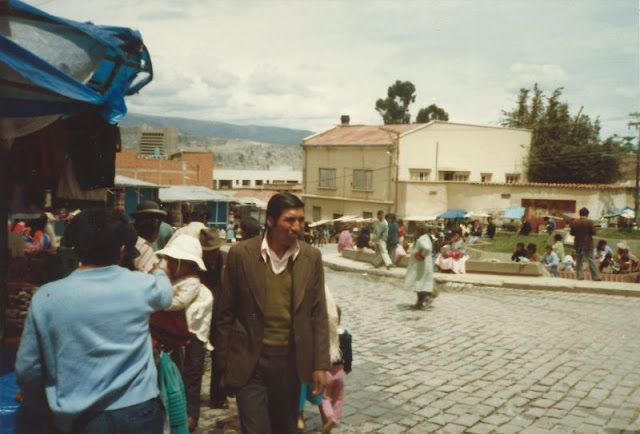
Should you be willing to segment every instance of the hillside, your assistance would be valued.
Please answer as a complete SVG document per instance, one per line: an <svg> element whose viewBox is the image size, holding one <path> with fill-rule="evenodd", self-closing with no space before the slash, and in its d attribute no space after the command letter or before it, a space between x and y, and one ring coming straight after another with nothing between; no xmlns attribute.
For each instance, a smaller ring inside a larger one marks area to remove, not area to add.
<svg viewBox="0 0 640 434"><path fill-rule="evenodd" d="M186 150L191 149L206 149L214 154L216 163L220 163L229 169L245 169L266 170L271 166L287 165L296 170L302 169L302 148L299 146L271 144L242 139L233 139L191 136L179 133L178 142L178 147ZM137 149L136 127L121 127L122 144L124 149Z"/></svg>
<svg viewBox="0 0 640 434"><path fill-rule="evenodd" d="M282 145L299 145L304 138L314 133L310 131L275 127L270 127L251 125L241 125L212 121L207 121L173 117L154 116L129 113L120 123L120 127L136 127L144 124L156 129L161 129L165 126L172 126L178 128L179 133L191 136L230 139L242 139L262 143L268 143Z"/></svg>

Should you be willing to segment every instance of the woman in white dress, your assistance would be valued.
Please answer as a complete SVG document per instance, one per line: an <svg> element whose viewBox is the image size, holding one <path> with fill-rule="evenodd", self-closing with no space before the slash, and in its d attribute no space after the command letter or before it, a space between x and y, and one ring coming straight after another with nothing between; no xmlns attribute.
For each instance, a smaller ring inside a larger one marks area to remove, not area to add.
<svg viewBox="0 0 640 434"><path fill-rule="evenodd" d="M414 244L409 253L409 262L405 278L404 287L405 290L417 293L417 303L411 309L423 309L425 306L425 301L428 305L432 300L433 288L433 277L432 243L427 227L423 225L419 225L414 232Z"/></svg>

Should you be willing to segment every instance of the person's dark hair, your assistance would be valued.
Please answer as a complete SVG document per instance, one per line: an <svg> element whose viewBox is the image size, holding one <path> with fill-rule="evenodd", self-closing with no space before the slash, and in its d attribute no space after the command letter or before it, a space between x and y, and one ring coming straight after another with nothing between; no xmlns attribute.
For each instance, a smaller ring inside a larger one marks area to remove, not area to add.
<svg viewBox="0 0 640 434"><path fill-rule="evenodd" d="M554 248L550 245L546 245L545 248L546 249L552 249Z"/></svg>
<svg viewBox="0 0 640 434"><path fill-rule="evenodd" d="M207 206L203 204L197 204L191 212L189 216L190 216L190 221L196 221L205 222L209 220L210 216L210 212Z"/></svg>
<svg viewBox="0 0 640 434"><path fill-rule="evenodd" d="M378 210L376 214L377 216L384 215L384 211L382 210Z"/></svg>
<svg viewBox="0 0 640 434"><path fill-rule="evenodd" d="M589 214L589 210L585 207L584 207L579 210L579 214L581 217L584 216L588 216Z"/></svg>
<svg viewBox="0 0 640 434"><path fill-rule="evenodd" d="M119 260L121 247L125 245L129 229L129 224L126 218L121 212L108 208L93 208L78 214L72 221L65 232L66 243L75 249L79 259L84 265L108 266L117 264Z"/></svg>
<svg viewBox="0 0 640 434"><path fill-rule="evenodd" d="M243 233L243 240L249 239L254 237L260 235L260 225L257 219L249 216L244 218L241 220L240 227Z"/></svg>
<svg viewBox="0 0 640 434"><path fill-rule="evenodd" d="M154 241L153 237L158 235L156 233L160 226L161 222L160 218L150 215L145 216L141 215L134 221L134 228L138 235L148 241L152 242Z"/></svg>
<svg viewBox="0 0 640 434"><path fill-rule="evenodd" d="M533 253L537 251L537 245L534 243L529 243L527 246L527 251Z"/></svg>
<svg viewBox="0 0 640 434"><path fill-rule="evenodd" d="M454 237L452 236L457 234L459 235L461 234L460 230L456 229L453 229L451 232L451 237Z"/></svg>
<svg viewBox="0 0 640 434"><path fill-rule="evenodd" d="M524 249L525 245L525 243L523 242L518 242L516 245L516 247L520 247Z"/></svg>
<svg viewBox="0 0 640 434"><path fill-rule="evenodd" d="M548 216L545 216L543 219L543 220L548 222L550 219Z"/></svg>
<svg viewBox="0 0 640 434"><path fill-rule="evenodd" d="M557 241L562 241L563 236L560 234L555 234L554 236L554 240Z"/></svg>
<svg viewBox="0 0 640 434"><path fill-rule="evenodd" d="M426 225L420 224L415 229L419 237L429 232L429 228Z"/></svg>
<svg viewBox="0 0 640 434"><path fill-rule="evenodd" d="M603 239L602 239L598 241L597 248L599 250L603 249L607 244L607 241Z"/></svg>
<svg viewBox="0 0 640 434"><path fill-rule="evenodd" d="M136 271L134 260L140 256L140 252L137 250L136 246L138 235L132 224L128 224L126 232L124 242L125 250L120 261L120 266L128 269L132 271Z"/></svg>
<svg viewBox="0 0 640 434"><path fill-rule="evenodd" d="M29 220L26 225L30 228L30 232L29 234L32 238L36 233L38 231L44 231L45 228L47 223L47 218L44 214L39 217L35 219Z"/></svg>
<svg viewBox="0 0 640 434"><path fill-rule="evenodd" d="M290 193L277 193L270 199L268 203L266 212L266 216L272 218L274 222L277 222L282 213L287 209L294 208L304 208L304 202L296 196Z"/></svg>

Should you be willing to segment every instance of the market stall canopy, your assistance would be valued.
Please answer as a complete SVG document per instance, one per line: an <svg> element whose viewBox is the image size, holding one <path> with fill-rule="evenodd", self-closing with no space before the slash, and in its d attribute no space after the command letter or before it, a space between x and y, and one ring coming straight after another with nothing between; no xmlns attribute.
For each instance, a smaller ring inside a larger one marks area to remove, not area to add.
<svg viewBox="0 0 640 434"><path fill-rule="evenodd" d="M179 202L227 202L242 203L241 199L236 198L222 194L203 186L182 186L171 186L159 190L159 200L164 203Z"/></svg>
<svg viewBox="0 0 640 434"><path fill-rule="evenodd" d="M625 208L617 209L603 216L605 218L623 217L624 218L633 218L635 217L635 213L632 209L631 207L627 206L623 207Z"/></svg>
<svg viewBox="0 0 640 434"><path fill-rule="evenodd" d="M0 138L10 140L30 133L44 127L62 115L69 115L91 111L97 112L110 123L117 123L126 113L125 96L134 94L151 81L153 77L151 59L138 31L122 27L100 26L89 23L82 23L53 16L17 0L0 1L0 119Z"/></svg>
<svg viewBox="0 0 640 434"><path fill-rule="evenodd" d="M358 216L354 215L347 215L349 216L344 216L331 220L333 222L345 222L355 220L359 218Z"/></svg>
<svg viewBox="0 0 640 434"><path fill-rule="evenodd" d="M114 187L118 188L119 187L136 187L157 188L166 188L168 187L158 185L142 180L128 177L121 175L116 174L114 181Z"/></svg>
<svg viewBox="0 0 640 434"><path fill-rule="evenodd" d="M437 216L438 219L447 219L451 220L458 219L462 219L466 217L467 211L460 209L451 209Z"/></svg>
<svg viewBox="0 0 640 434"><path fill-rule="evenodd" d="M505 210L503 217L505 219L512 219L517 220L521 219L524 215L525 211L525 207L510 207Z"/></svg>
<svg viewBox="0 0 640 434"><path fill-rule="evenodd" d="M255 206L256 207L265 210L267 207L267 202L265 202L258 198L252 197L247 197L241 196L243 197L236 197L237 200L238 198L238 202L247 205Z"/></svg>
<svg viewBox="0 0 640 434"><path fill-rule="evenodd" d="M312 228L324 225L329 223L333 221L331 219L327 219L325 220L320 220L312 223L308 226Z"/></svg>
<svg viewBox="0 0 640 434"><path fill-rule="evenodd" d="M467 218L473 219L476 218L485 218L490 217L490 215L486 213L481 213L469 212L464 216Z"/></svg>
<svg viewBox="0 0 640 434"><path fill-rule="evenodd" d="M409 216L402 219L405 221L424 222L437 220L437 216Z"/></svg>

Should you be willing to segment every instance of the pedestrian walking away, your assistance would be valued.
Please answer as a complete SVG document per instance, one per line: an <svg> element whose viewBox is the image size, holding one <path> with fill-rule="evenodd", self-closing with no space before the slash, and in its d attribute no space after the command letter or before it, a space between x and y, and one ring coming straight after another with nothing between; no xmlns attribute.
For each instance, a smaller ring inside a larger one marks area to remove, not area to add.
<svg viewBox="0 0 640 434"><path fill-rule="evenodd" d="M166 272L158 268L147 274L128 270L118 265L128 231L128 222L123 215L112 209L98 208L79 213L68 227L67 241L75 250L83 265L67 277L41 286L32 299L16 361L16 374L22 397L26 423L51 420L54 428L62 432L133 432L162 433L166 413L159 398L157 371L152 352L149 320L151 313L171 306L172 288ZM19 427L17 432L37 432Z"/></svg>

